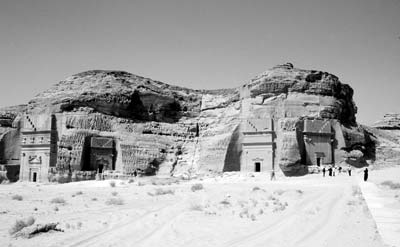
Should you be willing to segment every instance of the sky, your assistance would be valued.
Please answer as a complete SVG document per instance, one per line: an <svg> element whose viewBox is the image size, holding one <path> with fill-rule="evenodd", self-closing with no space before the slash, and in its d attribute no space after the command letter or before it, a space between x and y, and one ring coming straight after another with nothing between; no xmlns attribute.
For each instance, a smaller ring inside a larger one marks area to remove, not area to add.
<svg viewBox="0 0 400 247"><path fill-rule="evenodd" d="M335 74L342 82L350 85L355 91L354 99L358 108L357 121L364 124L371 124L380 119L386 113L400 111L400 0L213 0L112 0L0 0L0 107L26 103L37 94L73 74L92 69L112 69L125 71L171 84L198 89L230 88L242 85L256 75L278 64L290 62L299 68L320 70Z"/></svg>

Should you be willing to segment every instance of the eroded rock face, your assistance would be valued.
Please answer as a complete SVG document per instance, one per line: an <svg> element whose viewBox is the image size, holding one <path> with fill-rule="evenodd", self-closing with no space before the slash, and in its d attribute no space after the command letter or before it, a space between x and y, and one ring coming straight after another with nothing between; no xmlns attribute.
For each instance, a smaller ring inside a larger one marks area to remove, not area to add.
<svg viewBox="0 0 400 247"><path fill-rule="evenodd" d="M50 114L55 115L59 141L58 157L65 160L71 155L75 158L73 166L78 170L81 163L80 158L85 149L84 145L91 136L106 136L114 139L117 147L116 169L122 171L138 157L159 166L160 173L189 176L193 174L236 170L240 169L241 146L242 135L240 125L244 118L272 118L275 123L277 150L275 164L287 175L302 175L307 173L304 155L304 146L299 125L306 118L330 120L336 134L343 137L338 148L356 146L365 143L364 132L358 129L355 116L357 109L353 100L353 90L346 84L341 83L337 77L325 72L297 69L291 64L284 64L273 68L261 74L239 88L216 90L195 90L174 86L120 71L93 70L74 75L60 82L31 100L27 108L27 115L32 117L32 125L39 128ZM346 143L342 129L346 128L354 130L349 135L351 140ZM4 125L9 125L11 121L5 121ZM65 147L71 147L72 153Z"/></svg>
<svg viewBox="0 0 400 247"><path fill-rule="evenodd" d="M146 121L158 121L175 122L180 118L186 116L195 116L199 114L201 98L201 93L198 91L180 87L171 86L167 84L138 76L122 71L113 71L93 70L74 75L60 82L48 90L38 95L28 103L28 113L32 114L68 112L73 111L89 111L91 110L105 114L118 117Z"/></svg>
<svg viewBox="0 0 400 247"><path fill-rule="evenodd" d="M349 85L341 83L337 77L326 72L293 68L292 64L280 65L257 76L241 88L241 92L246 96L259 99L259 104L264 105L277 104L280 99L275 97L281 95L285 104L284 109L288 113L282 112L280 117L285 117L289 114L292 116L297 114L307 116L314 115L318 115L323 118L332 119L338 119L343 125L356 125L356 120L355 116L357 109L353 100L353 90ZM302 108L303 112L296 113ZM316 111L316 107L321 108Z"/></svg>
<svg viewBox="0 0 400 247"><path fill-rule="evenodd" d="M393 113L389 113L384 115L383 119L378 121L374 124L373 123L373 127L380 129L396 130L400 130L400 114Z"/></svg>
<svg viewBox="0 0 400 247"><path fill-rule="evenodd" d="M379 166L383 166L400 165L400 114L393 113L389 113L384 115L383 119L378 121L371 127L363 126L370 133L371 140L375 143L376 147L375 152L376 158L376 162Z"/></svg>

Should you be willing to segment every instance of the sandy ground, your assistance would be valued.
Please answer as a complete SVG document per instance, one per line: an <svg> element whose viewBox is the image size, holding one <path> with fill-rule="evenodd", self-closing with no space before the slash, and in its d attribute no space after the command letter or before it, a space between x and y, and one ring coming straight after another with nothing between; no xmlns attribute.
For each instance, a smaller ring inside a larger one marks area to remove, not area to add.
<svg viewBox="0 0 400 247"><path fill-rule="evenodd" d="M370 179L366 182L362 181L362 176L359 176L359 184L370 211L377 225L378 230L384 242L390 246L400 246L400 168L395 167L382 170L374 170L370 172ZM396 188L392 188L388 185L384 185L384 181L391 181L398 184Z"/></svg>
<svg viewBox="0 0 400 247"><path fill-rule="evenodd" d="M266 174L251 174L227 173L222 176L175 182L167 179L145 178L138 179L133 182L115 180L116 187L110 186L110 181L91 181L58 185L50 184L18 183L0 186L0 246L241 246L387 246L383 240L359 187L361 173L349 178L346 174L323 178L321 174L295 178L280 178L270 182ZM39 234L29 239L10 235L9 230L18 219L25 219L32 215L38 224L57 222L64 232L51 232ZM112 198L122 200L122 205L109 205L105 203ZM190 188L200 182L204 188L194 192ZM51 203L53 198L63 198L66 203ZM383 171L372 171L370 178L373 183L375 172L388 175ZM12 195L22 195L22 201L12 199ZM388 191L394 199L400 191ZM167 193L156 195L157 188ZM390 205L398 209L398 204ZM377 186L381 182L376 180Z"/></svg>

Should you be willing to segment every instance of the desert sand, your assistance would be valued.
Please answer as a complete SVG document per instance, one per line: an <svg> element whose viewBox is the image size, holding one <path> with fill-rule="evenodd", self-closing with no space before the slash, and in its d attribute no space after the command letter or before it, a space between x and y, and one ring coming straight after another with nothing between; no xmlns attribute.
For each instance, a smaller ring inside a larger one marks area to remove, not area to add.
<svg viewBox="0 0 400 247"><path fill-rule="evenodd" d="M334 177L324 177L320 174L310 175L302 177L279 177L274 181L270 181L268 174L229 173L193 179L188 181L150 177L137 178L133 181L123 180L90 181L62 184L41 184L22 182L0 186L0 246L365 246L395 246L399 230L400 215L396 215L400 206L400 190L381 185L382 181L390 180L394 181L399 177L400 168L388 168L383 170L371 170L369 182L362 181L362 170L354 171L351 177L344 173L338 174ZM64 232L54 231L38 234L28 238L22 236L10 235L9 231L17 219L25 219L31 216L35 218L35 224L59 223L58 228ZM385 216L392 219L390 229L379 214L383 211L388 212ZM195 184L201 184L203 188L192 191L193 184L197 188L201 186ZM19 194L23 200L12 199ZM373 198L379 201L378 210Z"/></svg>

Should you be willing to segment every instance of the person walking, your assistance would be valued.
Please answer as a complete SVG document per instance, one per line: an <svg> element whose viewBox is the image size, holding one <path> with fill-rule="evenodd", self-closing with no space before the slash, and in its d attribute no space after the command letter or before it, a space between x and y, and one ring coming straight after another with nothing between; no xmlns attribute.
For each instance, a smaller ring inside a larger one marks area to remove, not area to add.
<svg viewBox="0 0 400 247"><path fill-rule="evenodd" d="M329 167L328 171L328 175L331 176L332 176L332 167Z"/></svg>
<svg viewBox="0 0 400 247"><path fill-rule="evenodd" d="M339 165L338 172L341 173L342 169L341 165L340 167Z"/></svg>
<svg viewBox="0 0 400 247"><path fill-rule="evenodd" d="M348 172L349 176L351 176L351 172L352 172L351 166L348 167Z"/></svg>
<svg viewBox="0 0 400 247"><path fill-rule="evenodd" d="M272 170L271 175L271 179L270 177L271 181L276 179L274 170Z"/></svg>
<svg viewBox="0 0 400 247"><path fill-rule="evenodd" d="M324 166L322 170L323 176L324 178L325 176L326 170Z"/></svg>
<svg viewBox="0 0 400 247"><path fill-rule="evenodd" d="M365 168L364 173L364 181L367 181L368 179L368 170L369 169Z"/></svg>

